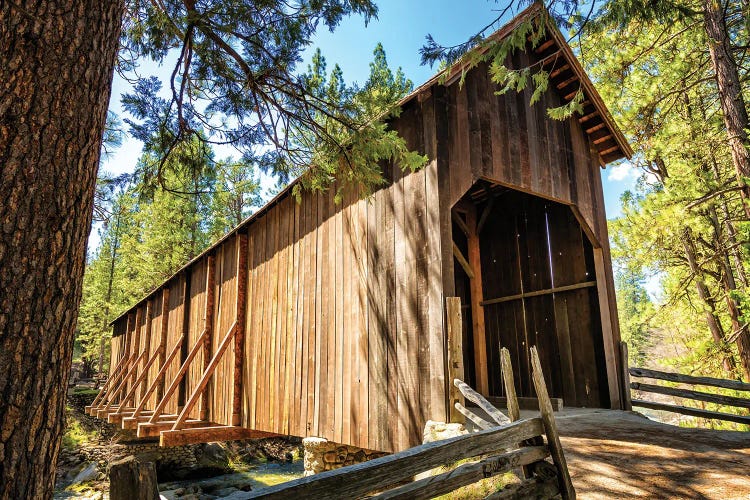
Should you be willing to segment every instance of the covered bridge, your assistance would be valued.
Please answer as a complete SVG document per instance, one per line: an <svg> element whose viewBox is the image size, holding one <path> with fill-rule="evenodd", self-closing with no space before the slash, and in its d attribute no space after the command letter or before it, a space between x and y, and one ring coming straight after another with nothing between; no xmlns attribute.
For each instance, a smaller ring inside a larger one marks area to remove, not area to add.
<svg viewBox="0 0 750 500"><path fill-rule="evenodd" d="M406 173L397 166L385 167L388 183L367 199L348 189L339 205L332 192L303 194L299 204L287 189L114 321L109 385L93 406L92 413L138 431L139 436L161 436L162 445L274 435L316 436L367 449L395 452L420 443L425 420L446 421L450 418L448 352L452 347L462 353L466 379L484 395L503 397L498 346L510 348L521 396L532 396L527 348L537 345L552 395L568 406L620 408L622 386L618 373L619 332L600 171L607 164L632 153L594 88L556 27L548 26L546 40L526 52L513 54L511 64L521 68L536 60L550 73L550 89L536 105L529 106L531 90L497 96L484 63L468 71L463 86L459 85L460 64L425 83L402 101L402 115L390 123L412 147L430 159L420 171ZM459 296L463 304L463 338L448 346L445 297ZM584 92L583 114L561 121L549 119L545 109L569 102L580 88ZM533 6L492 36L500 38L537 11Z"/></svg>

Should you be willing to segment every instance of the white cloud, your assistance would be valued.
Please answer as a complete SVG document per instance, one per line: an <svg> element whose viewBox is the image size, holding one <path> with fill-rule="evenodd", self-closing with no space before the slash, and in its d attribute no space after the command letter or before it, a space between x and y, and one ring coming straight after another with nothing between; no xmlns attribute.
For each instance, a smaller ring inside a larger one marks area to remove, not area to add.
<svg viewBox="0 0 750 500"><path fill-rule="evenodd" d="M639 174L638 170L629 162L626 162L607 168L608 172L607 180L609 181L618 182L631 179L633 180L637 178Z"/></svg>

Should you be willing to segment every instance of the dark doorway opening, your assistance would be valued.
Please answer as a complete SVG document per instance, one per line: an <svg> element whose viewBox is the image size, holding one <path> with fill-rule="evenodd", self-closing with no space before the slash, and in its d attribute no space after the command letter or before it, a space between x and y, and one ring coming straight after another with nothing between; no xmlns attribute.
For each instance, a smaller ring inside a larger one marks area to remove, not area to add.
<svg viewBox="0 0 750 500"><path fill-rule="evenodd" d="M609 407L608 387L592 246L571 209L565 205L481 180L453 207L453 229L455 290L463 304L463 354L467 382L492 396L504 397L499 355L501 347L509 348L519 397L534 397L530 372L529 347L536 344L551 396L563 399L565 405L579 407Z"/></svg>

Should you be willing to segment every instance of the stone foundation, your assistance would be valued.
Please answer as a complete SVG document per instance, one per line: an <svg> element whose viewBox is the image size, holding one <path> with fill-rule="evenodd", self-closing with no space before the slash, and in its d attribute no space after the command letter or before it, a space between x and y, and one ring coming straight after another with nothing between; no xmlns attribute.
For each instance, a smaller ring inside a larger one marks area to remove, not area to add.
<svg viewBox="0 0 750 500"><path fill-rule="evenodd" d="M347 466L363 462L387 455L386 453L335 443L322 438L311 437L303 439L304 459L305 476L306 476Z"/></svg>

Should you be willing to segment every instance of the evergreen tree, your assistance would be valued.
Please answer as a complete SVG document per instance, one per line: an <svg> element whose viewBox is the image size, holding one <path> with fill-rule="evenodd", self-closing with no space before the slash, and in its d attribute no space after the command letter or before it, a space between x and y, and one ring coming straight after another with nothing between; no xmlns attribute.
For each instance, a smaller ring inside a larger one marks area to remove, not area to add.
<svg viewBox="0 0 750 500"><path fill-rule="evenodd" d="M256 175L254 164L243 160L237 161L232 158L227 158L217 163L217 179L210 205L210 227L209 232L212 240L217 239L233 228L240 224L244 219L250 215L253 208L261 206L262 202L260 192L260 182Z"/></svg>

